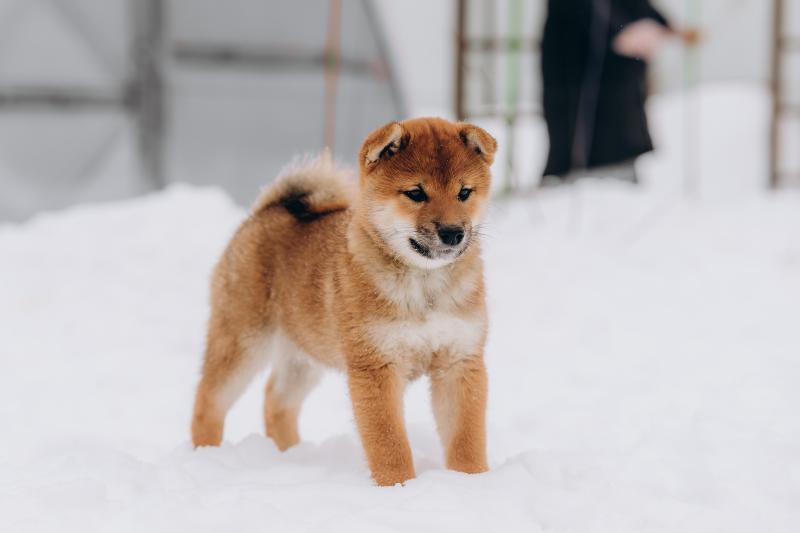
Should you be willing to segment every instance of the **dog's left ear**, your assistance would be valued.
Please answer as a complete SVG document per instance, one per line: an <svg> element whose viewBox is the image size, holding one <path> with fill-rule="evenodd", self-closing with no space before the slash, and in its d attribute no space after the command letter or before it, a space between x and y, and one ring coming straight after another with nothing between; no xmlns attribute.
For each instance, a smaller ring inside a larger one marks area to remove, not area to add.
<svg viewBox="0 0 800 533"><path fill-rule="evenodd" d="M488 165L492 165L497 148L497 142L492 136L483 129L474 125L464 123L459 131L459 135L463 143L471 150L482 157Z"/></svg>

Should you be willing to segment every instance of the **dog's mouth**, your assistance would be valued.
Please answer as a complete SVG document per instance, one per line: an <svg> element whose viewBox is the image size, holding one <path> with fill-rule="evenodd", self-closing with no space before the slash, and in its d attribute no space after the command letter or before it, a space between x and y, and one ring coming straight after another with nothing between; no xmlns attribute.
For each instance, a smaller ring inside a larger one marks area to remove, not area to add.
<svg viewBox="0 0 800 533"><path fill-rule="evenodd" d="M435 260L438 259L447 259L452 260L461 256L467 250L468 241L459 246L447 246L431 247L420 242L412 237L408 239L409 244L414 251L421 256L427 259Z"/></svg>
<svg viewBox="0 0 800 533"><path fill-rule="evenodd" d="M432 257L431 251L428 247L424 246L414 239L409 237L409 242L411 246L417 253L426 258L431 259Z"/></svg>

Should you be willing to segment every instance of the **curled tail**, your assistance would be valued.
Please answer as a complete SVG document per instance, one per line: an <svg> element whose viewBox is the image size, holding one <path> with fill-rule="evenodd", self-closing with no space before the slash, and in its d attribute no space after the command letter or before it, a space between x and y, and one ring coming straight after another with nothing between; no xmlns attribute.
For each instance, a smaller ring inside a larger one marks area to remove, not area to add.
<svg viewBox="0 0 800 533"><path fill-rule="evenodd" d="M346 209L350 206L354 195L354 185L349 171L336 166L329 151L325 150L316 158L304 160L288 167L282 172L275 182L264 189L251 207L251 214L256 215L271 207L280 206L284 208L300 221L310 221L329 213Z"/></svg>

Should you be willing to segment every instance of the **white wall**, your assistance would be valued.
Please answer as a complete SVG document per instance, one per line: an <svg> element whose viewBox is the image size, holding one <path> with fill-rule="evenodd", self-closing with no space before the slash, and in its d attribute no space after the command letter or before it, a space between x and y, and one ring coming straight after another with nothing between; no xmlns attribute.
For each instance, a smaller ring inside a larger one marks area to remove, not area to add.
<svg viewBox="0 0 800 533"><path fill-rule="evenodd" d="M410 116L441 115L452 117L453 111L455 36L455 2L451 0L375 0L385 33L393 63L401 83Z"/></svg>
<svg viewBox="0 0 800 533"><path fill-rule="evenodd" d="M749 81L768 82L770 73L772 2L765 0L663 0L655 2L677 26L699 26L704 36L699 52L695 58L699 72L699 81ZM656 89L669 90L679 85L678 80L689 70L683 50L676 46L669 46L663 52L656 63L654 71Z"/></svg>

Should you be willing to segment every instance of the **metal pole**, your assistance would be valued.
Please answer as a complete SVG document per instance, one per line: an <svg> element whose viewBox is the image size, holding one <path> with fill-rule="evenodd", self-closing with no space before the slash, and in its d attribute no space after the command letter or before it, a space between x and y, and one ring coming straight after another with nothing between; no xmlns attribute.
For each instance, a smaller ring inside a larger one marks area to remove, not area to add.
<svg viewBox="0 0 800 533"><path fill-rule="evenodd" d="M362 5L377 45L382 64L382 73L388 76L389 85L397 110L397 118L400 119L407 117L408 111L398 77L388 47L380 20L374 10L374 6L371 0L362 0ZM341 64L342 68L346 66L347 62L342 59Z"/></svg>
<svg viewBox="0 0 800 533"><path fill-rule="evenodd" d="M506 69L506 92L505 111L506 133L506 157L505 180L503 188L503 193L511 193L516 186L515 171L515 161L516 123L518 116L521 53L520 46L522 31L523 7L521 0L512 0L509 10L509 40L514 45L508 50Z"/></svg>
<svg viewBox="0 0 800 533"><path fill-rule="evenodd" d="M483 64L481 80L482 94L482 104L488 107L492 106L496 101L495 90L495 86L497 78L497 53L487 53L482 55L482 62ZM496 24L496 9L495 0L483 0L483 38L494 41L497 37Z"/></svg>
<svg viewBox="0 0 800 533"><path fill-rule="evenodd" d="M163 72L164 28L164 8L162 0L129 0L133 25L132 38L133 72L129 87L128 97L131 103L137 138L137 145L142 173L156 188L161 188L165 185L164 168L164 136L165 118Z"/></svg>
<svg viewBox="0 0 800 533"><path fill-rule="evenodd" d="M782 36L783 0L773 0L772 34L771 65L771 77L772 111L770 131L769 187L776 190L780 185L779 167L780 152L779 147L779 135L782 95L781 54L783 41Z"/></svg>
<svg viewBox="0 0 800 533"><path fill-rule="evenodd" d="M699 174L698 170L701 138L698 130L701 126L699 103L699 96L696 92L699 75L699 53L696 47L685 48L684 55L685 110L684 119L685 134L684 155L684 193L688 196L696 194L699 188ZM696 0L688 0L687 12L688 10L687 26L693 28L699 27L701 16L700 12L701 8L700 3Z"/></svg>
<svg viewBox="0 0 800 533"><path fill-rule="evenodd" d="M342 4L340 0L330 0L329 5L326 45L325 77L325 94L323 140L323 147L333 150L334 146L336 114L336 103L338 79L341 58L340 39L341 17Z"/></svg>
<svg viewBox="0 0 800 533"><path fill-rule="evenodd" d="M467 9L466 0L457 0L456 23L456 56L455 89L455 113L457 120L464 120L467 118L464 100L465 64L465 43L466 13Z"/></svg>

